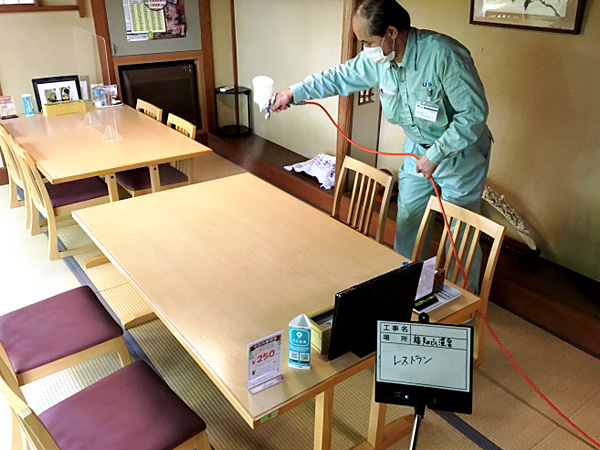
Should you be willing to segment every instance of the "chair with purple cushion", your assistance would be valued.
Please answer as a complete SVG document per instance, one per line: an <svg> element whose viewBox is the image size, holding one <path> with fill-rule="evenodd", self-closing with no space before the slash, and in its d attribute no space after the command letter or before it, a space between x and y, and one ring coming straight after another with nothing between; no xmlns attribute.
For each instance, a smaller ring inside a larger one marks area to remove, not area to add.
<svg viewBox="0 0 600 450"><path fill-rule="evenodd" d="M14 415L29 440L37 450L163 450L167 449L186 450L211 450L206 430L206 425L152 370L146 363L139 361L122 368L37 415L30 408L23 397L6 374L5 364L0 361L0 391L7 399Z"/></svg>
<svg viewBox="0 0 600 450"><path fill-rule="evenodd" d="M34 161L21 145L12 139L11 147L20 166L28 193L29 202L31 206L30 227L33 236L48 231L49 237L49 259L53 260L97 249L93 245L75 249L58 251L58 226L70 225L74 223L71 215L73 211L95 205L109 202L108 189L104 181L99 177L95 177L53 185L49 183L44 183ZM40 220L40 213L44 219Z"/></svg>
<svg viewBox="0 0 600 450"><path fill-rule="evenodd" d="M190 184L192 176L192 159L172 162L168 164L161 164L158 166L160 183L161 189L169 189ZM147 194L151 192L150 168L143 167L117 173L116 178L120 185L133 197ZM171 113L167 117L167 126L179 132L192 139L195 139L196 131L195 125Z"/></svg>
<svg viewBox="0 0 600 450"><path fill-rule="evenodd" d="M105 353L116 351L122 365L130 364L131 360L123 338L123 331L107 312L94 293L88 286L82 286L6 314L0 318L0 363L5 367L2 376L22 399L21 386L27 384ZM20 433L16 423L13 427L13 441Z"/></svg>
<svg viewBox="0 0 600 450"><path fill-rule="evenodd" d="M22 206L26 206L26 224L28 224L30 211L28 206L26 189L18 162L17 162L9 144L9 134L0 124L0 151L2 154L6 163L8 176L9 192L9 205L10 209ZM24 198L20 199L18 196L18 188L22 189Z"/></svg>

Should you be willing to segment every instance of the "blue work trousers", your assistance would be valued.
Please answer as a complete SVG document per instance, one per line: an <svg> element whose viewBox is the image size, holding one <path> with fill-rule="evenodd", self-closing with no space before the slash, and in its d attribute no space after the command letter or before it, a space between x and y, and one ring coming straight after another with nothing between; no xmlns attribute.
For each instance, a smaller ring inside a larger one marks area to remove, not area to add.
<svg viewBox="0 0 600 450"><path fill-rule="evenodd" d="M488 141L487 149L485 144L480 148L472 146L457 156L443 160L434 172L433 176L443 199L477 213L480 213L481 197L485 184L489 165L489 155L490 147ZM397 229L394 246L395 251L408 258L412 256L418 230L428 202L431 195L435 195L431 180L425 179L423 175L416 172L416 159L411 157L405 157L404 162L399 171L398 182L399 193L398 198ZM476 294L479 290L479 279L482 257L481 250L478 246L468 278L469 283ZM404 148L404 152L413 153L420 157L425 153L425 149L408 139ZM451 250L449 244L445 254L450 255ZM427 242L424 249L428 248Z"/></svg>

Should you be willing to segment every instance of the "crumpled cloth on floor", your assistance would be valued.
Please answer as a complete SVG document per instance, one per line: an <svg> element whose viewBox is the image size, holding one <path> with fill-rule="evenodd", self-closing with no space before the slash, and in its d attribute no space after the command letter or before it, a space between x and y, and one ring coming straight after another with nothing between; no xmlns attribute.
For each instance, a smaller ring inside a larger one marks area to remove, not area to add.
<svg viewBox="0 0 600 450"><path fill-rule="evenodd" d="M283 167L289 171L304 172L317 178L320 183L322 188L329 189L333 188L335 184L335 165L336 157L320 153L312 159Z"/></svg>

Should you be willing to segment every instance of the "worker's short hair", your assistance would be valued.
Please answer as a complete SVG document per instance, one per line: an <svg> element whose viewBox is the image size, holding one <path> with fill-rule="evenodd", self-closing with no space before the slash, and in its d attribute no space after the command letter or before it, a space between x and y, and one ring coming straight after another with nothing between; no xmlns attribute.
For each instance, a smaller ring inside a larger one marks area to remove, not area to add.
<svg viewBox="0 0 600 450"><path fill-rule="evenodd" d="M361 0L355 10L355 14L365 17L368 25L369 31L372 35L383 36L390 26L394 26L399 31L403 31L410 28L410 14L395 0Z"/></svg>

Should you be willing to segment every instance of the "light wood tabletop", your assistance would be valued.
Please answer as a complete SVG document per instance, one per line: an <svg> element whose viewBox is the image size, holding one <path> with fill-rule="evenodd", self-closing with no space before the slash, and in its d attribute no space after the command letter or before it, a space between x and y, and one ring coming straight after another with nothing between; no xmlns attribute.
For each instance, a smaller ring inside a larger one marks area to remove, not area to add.
<svg viewBox="0 0 600 450"><path fill-rule="evenodd" d="M301 313L311 314L333 305L335 293L400 266L406 259L392 250L357 232L320 211L250 174L241 174L151 195L98 206L74 212L75 219L105 254L143 294L158 316L211 378L250 426L255 427L264 421L326 391L333 395L333 385L374 363L374 356L361 359L349 353L331 362L312 351L311 371L295 370L286 366L288 322ZM284 382L252 396L247 389L247 343L284 329ZM477 298L468 294L460 299L462 309L477 304ZM327 415L329 402L323 405Z"/></svg>
<svg viewBox="0 0 600 450"><path fill-rule="evenodd" d="M132 168L152 166L162 163L192 158L213 152L209 148L156 121L126 105L104 109L96 109L88 104L88 114L95 126L84 126L84 119L87 113L76 113L47 117L41 114L27 117L23 115L2 124L29 153L35 161L39 169L52 184L87 178L96 175L105 175ZM107 126L115 124L121 139L102 141L102 135Z"/></svg>

